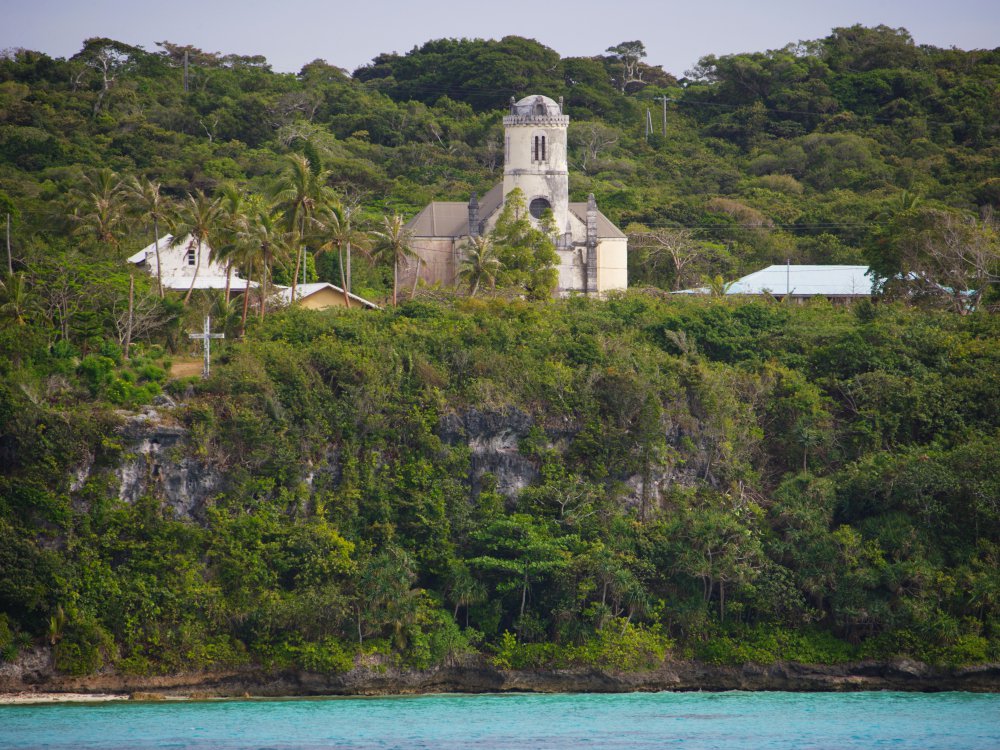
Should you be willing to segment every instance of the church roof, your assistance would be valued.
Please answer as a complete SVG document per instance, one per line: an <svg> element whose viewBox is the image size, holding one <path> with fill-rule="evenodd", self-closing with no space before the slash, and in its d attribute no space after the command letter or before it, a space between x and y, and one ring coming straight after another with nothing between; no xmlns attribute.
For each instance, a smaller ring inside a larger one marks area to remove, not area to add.
<svg viewBox="0 0 1000 750"><path fill-rule="evenodd" d="M405 225L415 237L455 237L468 235L468 202L436 201L429 204ZM502 183L497 185L479 199L479 220L485 220L502 205Z"/></svg>
<svg viewBox="0 0 1000 750"><path fill-rule="evenodd" d="M597 236L600 238L627 238L627 235L619 229L599 210L597 212ZM571 202L568 209L579 219L586 224L587 206L587 202Z"/></svg>
<svg viewBox="0 0 1000 750"><path fill-rule="evenodd" d="M468 202L437 201L429 204L405 225L414 237L427 237L450 238L468 236ZM484 221L502 206L503 195L501 182L479 199L479 221ZM620 230L599 210L597 216L597 237L602 238L626 238L625 234ZM582 222L586 224L587 202L569 203L569 210Z"/></svg>

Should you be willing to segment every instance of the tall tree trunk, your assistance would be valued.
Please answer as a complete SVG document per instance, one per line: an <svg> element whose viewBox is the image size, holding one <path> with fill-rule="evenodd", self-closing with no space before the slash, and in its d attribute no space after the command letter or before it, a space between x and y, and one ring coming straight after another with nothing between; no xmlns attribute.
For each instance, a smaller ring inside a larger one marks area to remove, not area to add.
<svg viewBox="0 0 1000 750"><path fill-rule="evenodd" d="M162 272L160 254L158 226L158 220L154 215L153 219L154 229L154 247L157 265L157 281L158 291L160 299L164 299L164 293L162 283Z"/></svg>
<svg viewBox="0 0 1000 750"><path fill-rule="evenodd" d="M262 270L262 284L259 313L259 319L263 321L265 314L266 303L268 296L268 289L270 265L270 252L265 247L264 252L264 266Z"/></svg>
<svg viewBox="0 0 1000 750"><path fill-rule="evenodd" d="M419 272L421 263L421 259L417 256L415 266L415 270L413 286L411 292L411 301L415 296L415 295L419 279Z"/></svg>
<svg viewBox="0 0 1000 750"><path fill-rule="evenodd" d="M526 597L528 585L528 572L526 567L524 575L523 585L522 590L522 594L519 619L523 619L526 603Z"/></svg>
<svg viewBox="0 0 1000 750"><path fill-rule="evenodd" d="M398 274L398 259L394 260L394 265L393 269L394 273L393 278L393 306L397 305Z"/></svg>
<svg viewBox="0 0 1000 750"><path fill-rule="evenodd" d="M130 273L128 312L128 317L126 329L126 335L124 345L124 351L123 355L125 360L129 360L129 354L132 336L134 311L134 293L135 279L134 275Z"/></svg>
<svg viewBox="0 0 1000 750"><path fill-rule="evenodd" d="M291 290L291 303L294 304L296 300L297 281L302 257L304 251L304 247L300 247L296 254L296 263L293 275Z"/></svg>
<svg viewBox="0 0 1000 750"><path fill-rule="evenodd" d="M241 338L245 332L249 303L249 298L251 291L251 284L253 280L253 275L252 266L249 274L244 292L243 299L240 333Z"/></svg>
<svg viewBox="0 0 1000 750"><path fill-rule="evenodd" d="M346 308L350 310L350 295L347 286L347 280L344 262L344 255L343 246L338 246L339 258L339 266L343 293Z"/></svg>
<svg viewBox="0 0 1000 750"><path fill-rule="evenodd" d="M351 258L352 247L351 246L351 242L348 240L346 244L346 284L345 289L348 293L352 292Z"/></svg>
<svg viewBox="0 0 1000 750"><path fill-rule="evenodd" d="M224 297L227 310L230 302L231 280L233 263L231 261L227 263L226 272L226 281Z"/></svg>
<svg viewBox="0 0 1000 750"><path fill-rule="evenodd" d="M190 250L192 244L197 242L195 254L195 271L188 291L183 301L184 306L188 304L193 292L200 267L201 251L201 241L193 238L190 244L189 242L188 249Z"/></svg>

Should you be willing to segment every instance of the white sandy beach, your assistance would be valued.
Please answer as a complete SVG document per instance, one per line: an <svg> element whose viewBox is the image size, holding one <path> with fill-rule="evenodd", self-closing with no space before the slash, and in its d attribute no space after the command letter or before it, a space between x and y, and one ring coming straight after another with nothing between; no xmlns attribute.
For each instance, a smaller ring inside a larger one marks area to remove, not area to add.
<svg viewBox="0 0 1000 750"><path fill-rule="evenodd" d="M64 693L42 692L19 692L15 693L0 693L0 705L35 704L100 702L129 700L129 694L93 693Z"/></svg>

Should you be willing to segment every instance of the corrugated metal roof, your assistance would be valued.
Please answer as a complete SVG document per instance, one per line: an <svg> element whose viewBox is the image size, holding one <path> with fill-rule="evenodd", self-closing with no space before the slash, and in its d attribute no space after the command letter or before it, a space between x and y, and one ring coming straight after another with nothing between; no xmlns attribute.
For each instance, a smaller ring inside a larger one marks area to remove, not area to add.
<svg viewBox="0 0 1000 750"><path fill-rule="evenodd" d="M872 292L872 279L868 274L869 266L839 265L773 265L739 279L728 288L727 294L761 294L768 293L776 295L807 296L819 295L832 297L853 296L870 296Z"/></svg>

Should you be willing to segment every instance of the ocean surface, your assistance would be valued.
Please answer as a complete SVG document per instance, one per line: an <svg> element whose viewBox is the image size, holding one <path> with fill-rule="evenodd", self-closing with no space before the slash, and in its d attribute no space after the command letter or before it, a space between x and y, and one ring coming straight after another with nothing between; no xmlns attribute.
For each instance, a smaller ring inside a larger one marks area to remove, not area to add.
<svg viewBox="0 0 1000 750"><path fill-rule="evenodd" d="M0 748L85 748L106 750L160 748L364 749L457 748L670 748L726 750L884 748L926 750L997 750L1000 746L1000 695L888 693L817 694L728 692L700 693L431 696L414 697L213 701L204 702L72 704L33 706L0 706Z"/></svg>

